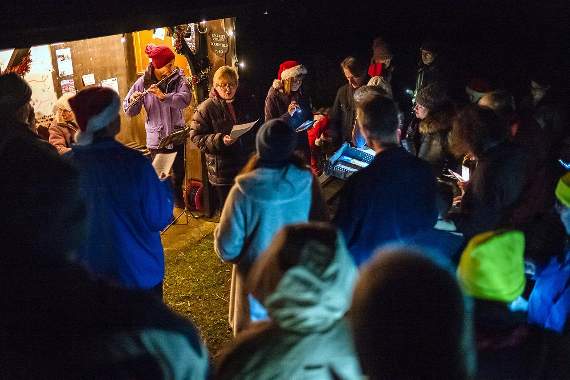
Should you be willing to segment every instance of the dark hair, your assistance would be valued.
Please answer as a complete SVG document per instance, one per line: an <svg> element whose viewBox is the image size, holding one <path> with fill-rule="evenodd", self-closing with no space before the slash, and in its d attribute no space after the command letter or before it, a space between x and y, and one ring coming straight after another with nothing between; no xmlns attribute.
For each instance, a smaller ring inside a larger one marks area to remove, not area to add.
<svg viewBox="0 0 570 380"><path fill-rule="evenodd" d="M507 122L502 119L492 110L488 108L483 108L473 104L464 107L456 116L454 120L450 138L451 142L451 151L458 156L461 156L468 153L472 153L478 156L486 150L489 145L503 141L508 136Z"/></svg>
<svg viewBox="0 0 570 380"><path fill-rule="evenodd" d="M286 164L291 164L301 169L310 171L310 167L307 165L305 160L299 152L295 151L291 156ZM258 154L252 154L249 159L240 172L242 174L248 173L260 167L260 159Z"/></svg>
<svg viewBox="0 0 570 380"><path fill-rule="evenodd" d="M366 74L367 72L367 68L365 64L360 60L352 56L348 56L350 57L347 57L342 61L340 65L342 69L346 69L352 74L358 77L360 77Z"/></svg>
<svg viewBox="0 0 570 380"><path fill-rule="evenodd" d="M313 222L309 223L304 223L285 226L282 231L285 237L284 243L280 250L279 259L279 266L282 271L285 272L299 263L301 254L305 245L311 241L316 241L328 248L331 253L330 260L334 258L337 236L337 230L330 224L322 222Z"/></svg>
<svg viewBox="0 0 570 380"><path fill-rule="evenodd" d="M469 378L474 370L474 361L469 314L465 311L469 307L452 272L419 252L405 248L393 248L378 252L370 264L363 269L355 289L351 312L351 319L356 347L364 373L371 379L448 379L461 380Z"/></svg>
<svg viewBox="0 0 570 380"><path fill-rule="evenodd" d="M357 103L357 109L361 111L363 119L359 121L360 125L369 133L371 139L381 142L393 138L394 134L401 124L401 115L395 102L387 97L382 95L377 91L370 91L362 96Z"/></svg>

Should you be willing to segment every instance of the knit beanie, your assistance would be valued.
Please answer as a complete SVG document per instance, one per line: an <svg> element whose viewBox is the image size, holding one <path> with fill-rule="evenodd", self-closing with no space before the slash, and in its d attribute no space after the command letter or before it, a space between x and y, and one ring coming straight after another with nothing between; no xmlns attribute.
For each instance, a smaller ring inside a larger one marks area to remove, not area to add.
<svg viewBox="0 0 570 380"><path fill-rule="evenodd" d="M119 95L113 90L106 87L95 86L91 87L86 87L68 100L71 107L76 117L77 123L80 129L76 137L77 144L82 145L89 145L93 140L94 133L105 128L112 122L119 117L120 103Z"/></svg>
<svg viewBox="0 0 570 380"><path fill-rule="evenodd" d="M5 118L7 113L13 113L28 102L31 100L32 90L26 81L15 73L7 73L9 74L0 75L0 110Z"/></svg>
<svg viewBox="0 0 570 380"><path fill-rule="evenodd" d="M557 184L555 191L556 198L566 207L570 207L570 171L560 178Z"/></svg>
<svg viewBox="0 0 570 380"><path fill-rule="evenodd" d="M462 254L457 271L459 281L466 293L475 298L506 303L511 302L521 295L525 287L524 261L523 256L525 245L524 234L520 231L513 230L509 231L491 231L479 234L472 238Z"/></svg>
<svg viewBox="0 0 570 380"><path fill-rule="evenodd" d="M280 119L271 119L263 124L259 130L256 137L256 149L261 163L265 166L275 167L284 166L294 151L297 144L297 136L295 131L284 121Z"/></svg>
<svg viewBox="0 0 570 380"><path fill-rule="evenodd" d="M437 109L449 102L449 100L445 90L443 87L435 83L432 83L425 86L420 89L416 98L416 103L421 105L432 111Z"/></svg>
<svg viewBox="0 0 570 380"><path fill-rule="evenodd" d="M175 55L173 51L169 47L165 46L159 46L150 44L145 47L145 52L150 59L152 64L155 69L160 69L174 59L175 59Z"/></svg>

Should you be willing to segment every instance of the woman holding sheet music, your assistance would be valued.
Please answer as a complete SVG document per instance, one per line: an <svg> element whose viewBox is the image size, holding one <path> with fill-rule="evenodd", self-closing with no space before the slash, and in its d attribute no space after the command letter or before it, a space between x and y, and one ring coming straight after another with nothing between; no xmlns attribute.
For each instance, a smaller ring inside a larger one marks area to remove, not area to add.
<svg viewBox="0 0 570 380"><path fill-rule="evenodd" d="M199 105L192 119L190 137L200 150L205 153L208 173L208 181L215 187L219 201L218 207L221 210L235 177L255 150L255 138L256 128L251 129L240 137L234 138L230 136L233 126L255 121L258 117L250 105L248 100L238 92L238 76L236 71L228 66L222 66L214 73L213 85L209 98Z"/></svg>

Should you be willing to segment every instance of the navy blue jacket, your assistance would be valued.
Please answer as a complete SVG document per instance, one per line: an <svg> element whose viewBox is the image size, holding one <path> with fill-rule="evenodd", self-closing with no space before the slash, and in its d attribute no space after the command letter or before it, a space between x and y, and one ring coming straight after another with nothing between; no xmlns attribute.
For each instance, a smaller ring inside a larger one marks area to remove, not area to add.
<svg viewBox="0 0 570 380"><path fill-rule="evenodd" d="M369 166L351 176L342 190L339 207L333 222L342 232L350 252L358 266L370 259L376 248L386 243L406 240L420 231L430 229L434 226L437 220L436 197L436 182L428 163L410 154L403 148L394 146L379 153Z"/></svg>
<svg viewBox="0 0 570 380"><path fill-rule="evenodd" d="M137 151L128 148L113 139L105 139L86 146L74 145L71 152L65 155L79 168L81 192L87 206L87 220L88 228L86 240L77 253L79 259L91 273L129 288L148 289L158 285L164 278L164 258L160 232L170 221L173 209L172 192L168 182L159 180L149 160Z"/></svg>

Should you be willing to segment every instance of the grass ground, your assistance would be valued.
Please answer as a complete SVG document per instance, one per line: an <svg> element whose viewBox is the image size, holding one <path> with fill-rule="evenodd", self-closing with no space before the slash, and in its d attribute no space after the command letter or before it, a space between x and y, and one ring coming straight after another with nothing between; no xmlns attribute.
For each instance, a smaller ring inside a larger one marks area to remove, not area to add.
<svg viewBox="0 0 570 380"><path fill-rule="evenodd" d="M178 224L171 227L163 236L163 244L165 248L166 270L164 285L164 296L166 304L175 311L192 320L197 327L212 356L232 338L227 319L228 303L231 266L227 264L223 264L214 252L212 231L216 224L209 222L190 218L189 225Z"/></svg>

